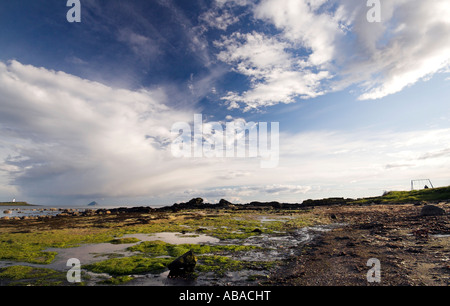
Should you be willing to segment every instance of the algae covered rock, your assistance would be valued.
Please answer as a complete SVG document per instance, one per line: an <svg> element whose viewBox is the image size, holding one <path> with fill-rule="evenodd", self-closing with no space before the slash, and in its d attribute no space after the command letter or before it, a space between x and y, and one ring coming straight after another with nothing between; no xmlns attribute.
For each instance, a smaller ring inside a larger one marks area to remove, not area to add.
<svg viewBox="0 0 450 306"><path fill-rule="evenodd" d="M171 263L168 266L168 267L170 271L169 277L172 277L181 276L194 272L195 267L197 262L197 258L192 251L192 249L176 259Z"/></svg>

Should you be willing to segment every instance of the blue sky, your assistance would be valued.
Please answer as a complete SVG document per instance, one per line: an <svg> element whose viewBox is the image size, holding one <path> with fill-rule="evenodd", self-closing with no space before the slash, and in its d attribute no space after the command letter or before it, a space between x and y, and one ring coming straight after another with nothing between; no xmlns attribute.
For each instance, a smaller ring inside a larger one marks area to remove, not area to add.
<svg viewBox="0 0 450 306"><path fill-rule="evenodd" d="M151 1L81 0L81 23L68 23L66 0L3 1L0 6L0 197L5 201L15 198L39 204L64 205L89 203L166 205L200 196L211 202L224 198L234 202L269 201L301 202L306 199L332 196L355 197L378 195L385 190L406 190L411 179L430 178L436 186L449 185L450 139L450 19L450 4L445 0L408 0L380 1L380 22L368 22L367 13L370 9L363 0L231 0ZM175 158L170 151L172 125L177 122L193 123L194 114L202 114L204 122L280 122L280 153L277 168L261 169L258 158Z"/></svg>

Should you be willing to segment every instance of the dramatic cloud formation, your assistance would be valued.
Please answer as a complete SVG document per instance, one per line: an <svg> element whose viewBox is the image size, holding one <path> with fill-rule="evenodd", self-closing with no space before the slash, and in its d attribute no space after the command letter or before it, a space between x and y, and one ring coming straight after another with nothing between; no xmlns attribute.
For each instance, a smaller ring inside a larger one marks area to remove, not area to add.
<svg viewBox="0 0 450 306"><path fill-rule="evenodd" d="M260 169L259 159L239 158L174 158L170 151L171 136L170 129L174 122L192 122L192 112L177 111L168 106L164 92L143 90L135 91L113 88L63 73L25 65L13 60L8 64L0 63L1 144L8 151L3 151L5 162L1 170L8 173L19 191L34 198L60 198L71 199L151 196L157 198L169 195L182 200L188 196L201 195L213 201L223 197L242 201L251 200L284 199L288 201L299 201L321 190L319 186L334 185L338 182L348 183L357 180L394 180L397 173L386 171L401 167L408 177L416 177L431 169L436 177L444 177L448 174L442 165L449 162L450 130L434 130L403 133L380 133L376 134L325 132L301 133L296 134L282 133L280 137L281 146L280 166L274 169ZM297 182L308 182L305 186Z"/></svg>
<svg viewBox="0 0 450 306"><path fill-rule="evenodd" d="M300 202L305 199L332 196L360 196L379 195L385 189L408 189L410 179L431 178L436 185L449 184L450 144L450 115L447 97L450 93L450 4L448 0L399 0L381 1L380 22L369 22L367 0L282 0L146 1L94 0L82 2L82 18L79 24L66 21L67 7L58 0L29 1L29 5L12 1L1 3L0 71L0 196L5 200L15 197L39 204L85 204L94 200L114 204L169 204L200 196L213 203L223 198L236 202L271 201ZM279 157L276 168L262 168L260 157L219 157L211 153L222 139L216 128L231 123L279 124ZM176 135L170 132L175 122L193 128L195 114L202 114L204 134L195 144L210 148L199 157L174 157L171 146Z"/></svg>
<svg viewBox="0 0 450 306"><path fill-rule="evenodd" d="M270 34L254 31L246 33L242 32L235 32L216 42L216 46L223 50L217 55L219 59L234 67L234 70L248 77L252 85L251 89L241 92L230 92L223 98L230 108L238 108L240 103L247 110L283 103L293 103L298 98L311 98L355 85L360 88L359 100L378 99L398 92L406 87L443 70L448 69L450 62L450 4L445 0L435 0L429 1L409 0L383 1L381 8L381 22L368 23L366 2L357 0L314 1L302 0L263 0L256 4L251 2L250 8L254 18L275 28ZM220 1L221 5L249 5L248 1L232 2Z"/></svg>
<svg viewBox="0 0 450 306"><path fill-rule="evenodd" d="M16 154L8 156L6 164L14 166L15 182L25 193L35 196L65 195L92 196L97 194L118 196L147 194L152 189L165 190L168 173L177 172L175 160L169 168L162 162L169 157L166 153L170 137L171 122L191 120L186 114L172 109L164 104L166 98L163 92L150 92L146 90L134 91L113 88L63 73L24 65L13 60L9 65L0 62L0 96L2 131L2 139L9 139ZM177 181L177 175L171 177L172 184Z"/></svg>

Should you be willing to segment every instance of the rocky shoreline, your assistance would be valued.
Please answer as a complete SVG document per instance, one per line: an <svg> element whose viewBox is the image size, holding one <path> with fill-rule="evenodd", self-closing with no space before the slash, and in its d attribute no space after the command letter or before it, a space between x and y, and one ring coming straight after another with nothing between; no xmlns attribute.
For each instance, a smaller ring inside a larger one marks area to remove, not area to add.
<svg viewBox="0 0 450 306"><path fill-rule="evenodd" d="M412 204L390 205L375 205L359 207L339 206L324 208L323 213L332 215L337 219L349 224L320 236L306 249L302 255L294 258L275 273L267 283L272 285L299 286L309 285L322 286L348 285L355 286L379 285L384 286L450 286L450 202L442 202L432 206ZM379 260L381 267L381 281L372 283L367 281L368 261L371 257Z"/></svg>
<svg viewBox="0 0 450 306"><path fill-rule="evenodd" d="M256 201L244 204L238 204L232 203L222 198L217 204L205 203L202 198L194 198L187 202L177 203L170 206L165 206L156 208L148 206L132 207L123 207L107 209L105 208L88 208L84 209L76 208L33 208L32 211L37 212L57 212L53 215L10 217L7 216L0 218L4 220L37 220L57 217L76 216L87 216L104 215L126 213L130 213L143 214L161 212L177 212L185 210L206 210L217 209L246 210L302 210L313 209L317 207L344 206L370 206L380 204L376 202L357 203L355 199L333 198L315 200L308 200L301 203L281 203L276 201L266 202L262 202ZM430 208L429 212L432 216L435 212L432 207L437 207L432 204L438 204L442 201L417 201L411 204L418 206L428 205ZM14 211L20 211L20 208L7 209L2 212L8 215ZM385 205L397 205L400 203L386 203ZM440 213L444 213L441 209Z"/></svg>
<svg viewBox="0 0 450 306"><path fill-rule="evenodd" d="M71 209L58 209L55 216L11 219L4 218L0 221L2 233L7 233L12 237L18 237L23 234L38 237L44 229L54 233L61 232L61 241L72 230L77 234L82 233L89 234L90 239L97 239L93 232L102 233L108 231L139 230L155 228L155 231L174 231L182 234L186 230L192 234L203 233L217 235L224 231L218 238L224 239L237 245L248 241L238 237L254 237L253 241L264 238L265 233L277 240L281 232L294 234L306 226L289 220L295 216L297 218L308 215L308 220L315 220L321 224L341 224L331 230L321 233L302 247L286 244L276 250L290 254L272 267L263 278L258 277L257 284L272 286L307 286L354 285L358 286L379 285L449 286L450 279L450 202L446 201L403 203L335 203L339 200L322 202L318 205L289 204L274 202L254 202L246 204L235 204L222 200L216 204L204 203L200 197L187 202L159 208L141 207L106 209L102 208L81 210ZM367 282L368 260L373 258L381 261L381 283ZM275 217L285 222L261 223L261 220L271 220ZM15 244L11 237L5 240L4 247ZM240 218L249 218L241 224ZM235 224L233 228L229 228L231 221ZM32 240L28 243L33 246Z"/></svg>

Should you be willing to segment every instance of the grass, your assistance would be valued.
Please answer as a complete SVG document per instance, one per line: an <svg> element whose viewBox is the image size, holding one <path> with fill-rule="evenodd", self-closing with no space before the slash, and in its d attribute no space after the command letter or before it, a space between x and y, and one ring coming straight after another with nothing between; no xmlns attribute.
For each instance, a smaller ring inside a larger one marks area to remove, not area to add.
<svg viewBox="0 0 450 306"><path fill-rule="evenodd" d="M29 204L26 202L0 202L0 206L34 206L36 205Z"/></svg>
<svg viewBox="0 0 450 306"><path fill-rule="evenodd" d="M383 195L378 197L373 197L355 200L353 203L367 204L371 203L382 204L402 204L418 202L423 201L441 201L450 200L450 186L445 187L418 190L406 191L393 191L387 192Z"/></svg>

